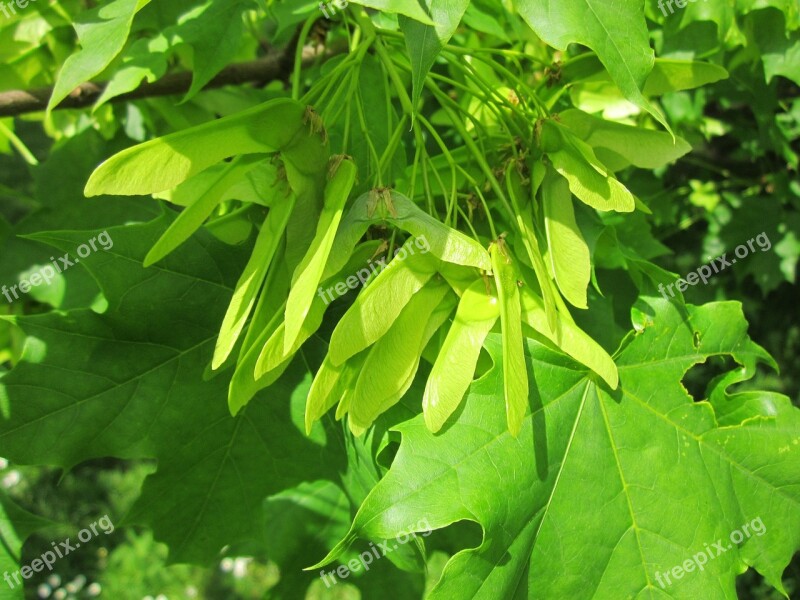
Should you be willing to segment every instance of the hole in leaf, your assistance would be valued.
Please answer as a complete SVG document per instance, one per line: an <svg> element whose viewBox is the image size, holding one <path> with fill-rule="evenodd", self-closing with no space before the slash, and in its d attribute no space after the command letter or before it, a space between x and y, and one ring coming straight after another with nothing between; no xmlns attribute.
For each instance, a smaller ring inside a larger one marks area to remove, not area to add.
<svg viewBox="0 0 800 600"><path fill-rule="evenodd" d="M693 366L683 377L682 382L684 387L696 403L707 399L707 395L706 391L710 383L717 377L730 371L738 366L732 358L727 356L712 356L702 363Z"/></svg>
<svg viewBox="0 0 800 600"><path fill-rule="evenodd" d="M481 526L472 521L463 520L455 522L445 528L434 530L428 537L423 537L428 552L441 551L451 556L459 551L477 547L481 544L482 532ZM424 516L420 518L424 522Z"/></svg>
<svg viewBox="0 0 800 600"><path fill-rule="evenodd" d="M478 361L476 365L476 370L472 380L477 380L494 367L494 363L492 359L490 354L484 349L486 348L481 348Z"/></svg>

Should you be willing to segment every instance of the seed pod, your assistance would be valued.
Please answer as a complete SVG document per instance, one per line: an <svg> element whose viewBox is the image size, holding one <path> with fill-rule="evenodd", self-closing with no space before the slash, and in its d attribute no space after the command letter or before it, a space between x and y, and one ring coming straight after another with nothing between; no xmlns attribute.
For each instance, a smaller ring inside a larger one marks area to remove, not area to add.
<svg viewBox="0 0 800 600"><path fill-rule="evenodd" d="M496 295L486 294L482 280L478 280L466 289L461 297L455 317L437 357L427 382L423 398L423 411L426 424L431 431L435 432L439 430L450 415L457 409L472 381L483 342L499 317L499 304Z"/></svg>
<svg viewBox="0 0 800 600"><path fill-rule="evenodd" d="M455 264L478 268L488 271L491 267L489 257L485 249L479 242L456 230L447 226L423 211L412 201L403 195L393 190L383 188L363 194L355 200L350 210L342 221L339 234L334 242L326 273L339 270L346 260L356 243L372 224L386 223L403 230L418 238L426 241L430 254L440 260Z"/></svg>
<svg viewBox="0 0 800 600"><path fill-rule="evenodd" d="M557 128L564 143L558 150L548 152L548 157L559 174L567 179L571 192L584 203L598 210L607 211L630 212L635 209L635 198L628 189L613 176L597 158L592 148L566 128L557 124L550 125Z"/></svg>
<svg viewBox="0 0 800 600"><path fill-rule="evenodd" d="M560 324L560 338L556 338L546 325L546 317L542 299L529 288L524 286L521 291L521 300L523 309L522 316L524 322L537 332L549 339L569 356L588 367L603 378L612 389L616 389L618 382L618 373L616 365L609 354L587 334L569 320L563 319Z"/></svg>
<svg viewBox="0 0 800 600"><path fill-rule="evenodd" d="M524 356L524 344L521 326L521 316L520 295L517 283L518 277L504 239L501 237L491 244L489 252L492 260L493 273L498 295L503 347L503 361L504 393L508 424L511 434L516 437L519 433L529 404L528 397L529 392L526 363Z"/></svg>
<svg viewBox="0 0 800 600"><path fill-rule="evenodd" d="M317 226L316 236L302 261L295 270L285 313L285 327L284 350L287 354L294 344L317 291L342 215L345 203L355 182L356 168L352 159L346 158L341 160L334 157L338 164L335 172L326 185L324 197L324 207Z"/></svg>
<svg viewBox="0 0 800 600"><path fill-rule="evenodd" d="M550 278L540 247L531 214L531 210L523 209L524 190L519 173L514 169L507 169L506 174L506 186L513 205L515 209L517 223L521 232L521 240L533 268L544 298L548 325L553 332L558 333L558 317L556 303L556 291ZM533 170L534 179L533 184L538 187L541 182L541 168L535 166ZM531 200L535 196L537 189L535 186L531 192ZM536 202L531 202L532 209Z"/></svg>
<svg viewBox="0 0 800 600"><path fill-rule="evenodd" d="M542 199L545 228L549 249L549 260L557 284L564 297L577 308L587 308L587 289L591 273L591 266L589 249L575 220L571 194L566 180L555 172L552 168L548 168L542 188Z"/></svg>
<svg viewBox="0 0 800 600"><path fill-rule="evenodd" d="M220 330L211 367L215 370L225 361L232 350L251 312L256 296L262 285L294 205L294 199L291 195L285 202L277 203L270 210L258 235L254 249L237 284Z"/></svg>
<svg viewBox="0 0 800 600"><path fill-rule="evenodd" d="M153 246L144 259L143 265L147 267L161 260L193 235L204 223L220 203L228 190L261 161L263 157L255 155L238 158L226 165L219 175L207 186L203 192L196 196L176 218Z"/></svg>
<svg viewBox="0 0 800 600"><path fill-rule="evenodd" d="M430 258L425 254L410 254L403 260L392 260L386 268L382 270L367 288L360 293L353 304L343 316L332 333L329 350L332 364L339 365L352 356L376 342L387 332L408 302L428 281L434 274ZM414 245L414 239L410 238L402 248L407 248Z"/></svg>
<svg viewBox="0 0 800 600"><path fill-rule="evenodd" d="M254 377L255 364L262 346L281 322L289 284L289 274L282 259L284 250L280 248L271 266L264 285L271 292L261 294L240 350L235 370L229 385L228 396L229 411L235 416L253 397L258 391L275 382L289 365L290 360L286 360L278 367L264 376Z"/></svg>
<svg viewBox="0 0 800 600"><path fill-rule="evenodd" d="M325 291L342 280L342 274L338 274L324 281L312 300L310 308L301 328L298 336L289 351L285 351L284 337L285 323L281 323L274 331L266 342L262 341L260 354L255 365L254 375L257 379L265 376L282 365L297 352L302 344L321 326L325 312L329 306ZM342 273L347 274L365 270L364 267L373 256L380 243L376 240L359 245L347 265L343 268Z"/></svg>
<svg viewBox="0 0 800 600"><path fill-rule="evenodd" d="M372 424L377 417L399 401L412 384L424 347L455 306L455 298L445 283L433 280L415 294L383 337L379 339L369 351L355 387L348 411L350 429L357 435ZM448 294L450 299L443 302Z"/></svg>
<svg viewBox="0 0 800 600"><path fill-rule="evenodd" d="M120 195L144 195L171 189L195 174L231 156L276 152L290 146L292 162L306 161L305 171L311 166L316 170L324 168L327 152L318 139L319 152L301 158L299 134L307 134L307 126L303 123L306 107L295 101L282 98L271 100L248 110L142 143L118 153L101 164L91 176L85 188L86 197L103 194Z"/></svg>

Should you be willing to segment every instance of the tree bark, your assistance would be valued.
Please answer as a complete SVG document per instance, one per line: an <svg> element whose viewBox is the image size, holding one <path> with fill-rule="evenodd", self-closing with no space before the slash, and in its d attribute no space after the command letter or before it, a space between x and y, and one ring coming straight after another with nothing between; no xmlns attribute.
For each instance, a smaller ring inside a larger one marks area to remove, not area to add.
<svg viewBox="0 0 800 600"><path fill-rule="evenodd" d="M228 65L202 89L210 89L230 85L240 85L246 83L264 83L280 79L287 80L291 72L293 60L293 50L291 46L285 51L275 51L258 60ZM186 93L190 88L192 80L192 72L180 72L166 75L153 83L144 82L133 91L112 98L108 101L114 103L152 97ZM52 92L52 87L29 90L13 90L0 93L0 117L7 117L45 110ZM88 82L80 85L54 109L58 110L82 108L92 105L102 94L106 84ZM303 62L307 63L322 54L310 48L304 48Z"/></svg>

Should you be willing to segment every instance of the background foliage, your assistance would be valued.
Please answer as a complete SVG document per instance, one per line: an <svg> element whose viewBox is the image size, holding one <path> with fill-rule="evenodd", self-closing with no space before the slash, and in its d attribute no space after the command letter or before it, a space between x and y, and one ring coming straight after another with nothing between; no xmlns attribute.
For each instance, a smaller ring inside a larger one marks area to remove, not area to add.
<svg viewBox="0 0 800 600"><path fill-rule="evenodd" d="M498 598L776 598L800 595L800 458L800 330L796 307L800 228L800 10L795 0L709 0L662 11L657 2L363 0L343 9L296 1L41 0L0 21L0 90L54 89L42 110L0 118L0 285L12 285L104 230L115 242L14 303L0 302L0 433L3 570L13 571L106 513L118 527L26 582L26 597L192 598ZM653 579L756 516L768 530L664 590ZM763 232L772 244L669 301L657 289ZM391 264L368 285L326 305L315 294L424 235L431 252ZM423 522L434 531L328 589L318 576ZM257 59L275 64L240 85L206 87L229 66ZM129 99L125 94L181 73L191 74L171 95ZM107 83L82 110L54 108L87 80ZM0 597L19 598L23 591L0 584Z"/></svg>

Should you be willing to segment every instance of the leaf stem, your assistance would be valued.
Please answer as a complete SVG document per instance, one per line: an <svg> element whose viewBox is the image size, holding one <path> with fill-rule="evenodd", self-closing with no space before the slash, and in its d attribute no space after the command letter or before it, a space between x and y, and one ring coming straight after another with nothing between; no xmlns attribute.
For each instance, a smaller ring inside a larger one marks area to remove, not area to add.
<svg viewBox="0 0 800 600"><path fill-rule="evenodd" d="M379 164L379 168L383 170L395 152L403 133L405 124L409 116L404 114L401 118L393 133L392 133L386 149L380 159Z"/></svg>
<svg viewBox="0 0 800 600"><path fill-rule="evenodd" d="M442 105L442 108L447 114L454 127L462 138L489 182L493 190L504 206L510 216L514 216L514 212L501 186L494 175L491 168L485 160L484 155L479 149L474 141L466 130L464 126L450 107ZM434 94L441 93L432 82L426 82L426 85Z"/></svg>
<svg viewBox="0 0 800 600"><path fill-rule="evenodd" d="M394 86L404 112L411 115L413 124L414 108L406 88L399 76L392 59L388 53L381 39L378 39L376 30L369 17L363 9L353 12L355 18L360 28L370 37L375 37L375 50L385 67Z"/></svg>
<svg viewBox="0 0 800 600"><path fill-rule="evenodd" d="M488 204L485 198L480 190L479 186L475 186L474 188L484 208L484 211L486 215L490 230L493 241L498 238L498 234L495 227L490 211Z"/></svg>
<svg viewBox="0 0 800 600"><path fill-rule="evenodd" d="M313 14L307 18L303 25L299 34L295 50L295 57L292 81L292 99L299 100L300 96L301 75L303 62L302 59L305 42L311 29L318 18L318 14Z"/></svg>
<svg viewBox="0 0 800 600"><path fill-rule="evenodd" d="M39 164L39 162L33 154L19 137L15 134L13 130L6 125L1 119L0 121L0 133L6 136L10 142L20 154L25 161L30 165L35 166Z"/></svg>
<svg viewBox="0 0 800 600"><path fill-rule="evenodd" d="M435 129L427 119L421 115L418 115L418 119L422 123L439 146L449 164L451 172L451 198L448 204L448 208L445 223L449 224L455 202L457 190L456 163L444 142L438 134ZM438 178L438 172L435 172Z"/></svg>

